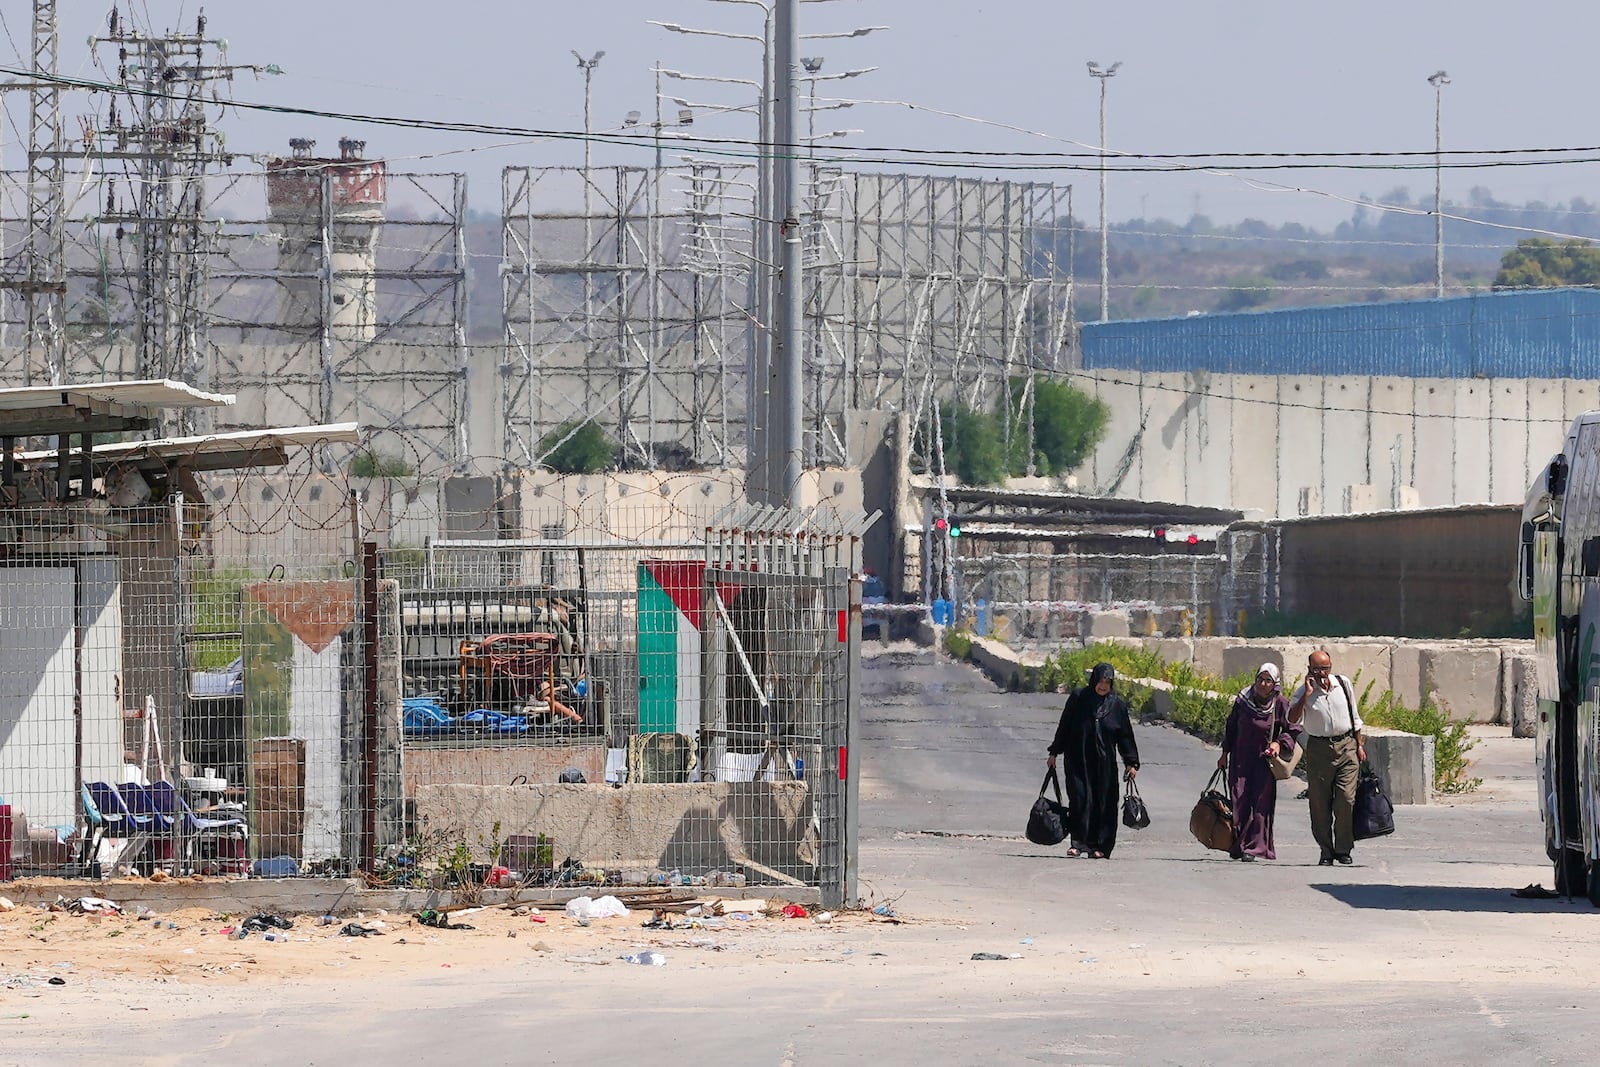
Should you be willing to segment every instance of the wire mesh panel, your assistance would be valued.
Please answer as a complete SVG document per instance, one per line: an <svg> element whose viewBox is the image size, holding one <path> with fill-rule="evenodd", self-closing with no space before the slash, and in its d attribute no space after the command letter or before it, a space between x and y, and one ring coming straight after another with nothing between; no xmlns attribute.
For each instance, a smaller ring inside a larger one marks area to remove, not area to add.
<svg viewBox="0 0 1600 1067"><path fill-rule="evenodd" d="M269 877L360 873L371 882L477 889L488 883L635 885L656 882L844 886L850 667L858 653L859 535L866 522L813 513L750 511L722 520L705 494L564 502L557 486L543 481L536 497L517 479L450 479L433 495L324 477L310 456L297 472L271 478L210 476L196 493L123 509L97 501L0 512L0 538L11 546L0 572L0 793L16 817L16 853L25 868L107 876L131 870Z"/></svg>

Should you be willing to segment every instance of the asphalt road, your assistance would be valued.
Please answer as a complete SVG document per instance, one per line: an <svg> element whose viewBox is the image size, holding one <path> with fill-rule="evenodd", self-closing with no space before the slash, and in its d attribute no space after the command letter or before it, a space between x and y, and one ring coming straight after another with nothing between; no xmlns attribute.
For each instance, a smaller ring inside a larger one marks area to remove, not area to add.
<svg viewBox="0 0 1600 1067"><path fill-rule="evenodd" d="M0 1052L0 1063L66 1062L63 1056L120 1052L120 1062L348 1064L400 1060L419 1063L1088 1064L1526 1064L1563 1062L1600 1041L1600 1020L1588 1009L1600 973L1600 915L1585 902L1516 899L1510 889L1550 878L1539 847L1529 743L1489 735L1476 753L1486 788L1468 799L1400 809L1396 836L1357 847L1355 867L1320 869L1297 785L1286 783L1279 808L1278 863L1239 864L1203 850L1187 835L1187 813L1213 767L1217 751L1163 725L1140 725L1141 785L1155 824L1123 835L1113 859L1098 862L1031 845L1021 835L1060 698L1001 694L972 670L907 651L868 659L864 690L862 887L870 904L892 899L906 923L816 927L791 939L698 959L675 953L668 967L588 966L551 960L503 975L460 974L374 987L252 988L244 998L179 997L168 1019L129 1019L103 1003L46 1037L23 1026ZM975 951L1016 957L974 962Z"/></svg>

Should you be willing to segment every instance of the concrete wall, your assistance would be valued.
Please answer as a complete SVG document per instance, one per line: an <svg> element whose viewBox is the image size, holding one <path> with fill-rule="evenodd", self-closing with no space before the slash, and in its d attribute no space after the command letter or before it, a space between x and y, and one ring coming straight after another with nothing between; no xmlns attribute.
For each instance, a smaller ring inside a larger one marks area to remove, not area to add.
<svg viewBox="0 0 1600 1067"><path fill-rule="evenodd" d="M469 845L488 835L497 821L502 836L544 834L551 840L556 864L569 855L589 867L608 869L627 867L701 872L755 863L801 881L814 882L817 847L810 794L804 781L670 785L625 785L618 789L602 785L529 784L516 786L422 785L416 791L416 815L432 830L460 831Z"/></svg>
<svg viewBox="0 0 1600 1067"><path fill-rule="evenodd" d="M743 472L719 470L675 473L642 471L570 476L536 470L439 480L355 479L269 474L213 479L204 490L213 517L205 534L209 552L218 568L250 569L264 562L295 560L306 566L325 563L337 570L349 553L348 491L358 493L363 533L384 548L418 548L438 538L543 537L548 526L561 530L548 536L595 540L681 541L701 538L706 521L727 505L743 500ZM861 472L853 469L822 468L807 472L801 499L846 513L884 508L884 502L866 500Z"/></svg>
<svg viewBox="0 0 1600 1067"><path fill-rule="evenodd" d="M1286 614L1314 614L1334 617L1348 628L1395 635L1446 635L1468 630L1495 632L1523 610L1514 586L1520 510L1515 506L1415 513L1387 513L1287 522L1277 526L1277 610Z"/></svg>
<svg viewBox="0 0 1600 1067"><path fill-rule="evenodd" d="M520 776L530 784L555 783L562 771L570 767L580 769L589 783L603 782L606 751L603 744L528 745L456 744L421 742L410 742L405 748L404 777L407 796L415 796L419 788L426 785L451 784L478 786L505 786Z"/></svg>
<svg viewBox="0 0 1600 1067"><path fill-rule="evenodd" d="M1581 412L1600 406L1600 382L1556 380L1433 379L1142 373L1104 370L1084 372L1074 380L1112 408L1107 437L1078 474L1081 484L1117 496L1237 508L1268 518L1302 515L1302 497L1311 501L1310 514L1341 512L1349 486L1369 486L1376 507L1404 506L1413 497L1423 508L1469 503L1520 503L1533 476L1560 446L1568 424ZM1117 475L1131 444L1134 460L1124 476Z"/></svg>

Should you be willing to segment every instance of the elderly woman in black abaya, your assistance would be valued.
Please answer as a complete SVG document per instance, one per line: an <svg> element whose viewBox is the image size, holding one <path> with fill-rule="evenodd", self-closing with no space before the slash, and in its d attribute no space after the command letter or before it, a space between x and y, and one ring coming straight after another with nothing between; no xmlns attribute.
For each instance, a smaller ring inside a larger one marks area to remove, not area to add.
<svg viewBox="0 0 1600 1067"><path fill-rule="evenodd" d="M1054 770L1058 755L1064 759L1064 783L1069 814L1068 823L1071 842L1068 855L1108 858L1115 846L1120 812L1120 794L1117 758L1119 752L1129 780L1137 775L1139 760L1127 702L1114 691L1115 671L1109 663L1094 666L1088 685L1074 691L1066 702L1055 736L1049 747L1049 766Z"/></svg>

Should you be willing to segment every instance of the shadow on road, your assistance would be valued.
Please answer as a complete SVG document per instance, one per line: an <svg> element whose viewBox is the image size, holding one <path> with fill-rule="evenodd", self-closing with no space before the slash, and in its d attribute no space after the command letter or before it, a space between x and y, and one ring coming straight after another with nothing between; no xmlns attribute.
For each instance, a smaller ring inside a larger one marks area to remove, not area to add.
<svg viewBox="0 0 1600 1067"><path fill-rule="evenodd" d="M1590 904L1582 900L1522 898L1513 896L1510 888L1368 884L1313 884L1310 888L1323 892L1354 908L1405 911L1494 912L1540 914L1591 910Z"/></svg>

